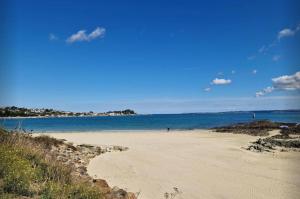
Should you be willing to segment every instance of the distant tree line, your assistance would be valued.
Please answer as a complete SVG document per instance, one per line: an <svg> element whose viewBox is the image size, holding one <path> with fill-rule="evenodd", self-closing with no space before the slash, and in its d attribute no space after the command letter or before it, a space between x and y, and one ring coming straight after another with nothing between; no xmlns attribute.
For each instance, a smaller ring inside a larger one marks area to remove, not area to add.
<svg viewBox="0 0 300 199"><path fill-rule="evenodd" d="M125 115L131 115L136 114L133 110L129 109L125 109L127 110L119 111L109 111L105 113L109 114L112 113L116 114Z"/></svg>
<svg viewBox="0 0 300 199"><path fill-rule="evenodd" d="M0 107L0 117L35 117L42 116L40 117L47 116L95 116L116 115L132 115L136 114L133 110L129 109L124 110L120 111L110 111L102 113L94 113L93 111L87 112L72 112L60 111L52 109L35 109L21 108L14 106L10 106L12 107Z"/></svg>

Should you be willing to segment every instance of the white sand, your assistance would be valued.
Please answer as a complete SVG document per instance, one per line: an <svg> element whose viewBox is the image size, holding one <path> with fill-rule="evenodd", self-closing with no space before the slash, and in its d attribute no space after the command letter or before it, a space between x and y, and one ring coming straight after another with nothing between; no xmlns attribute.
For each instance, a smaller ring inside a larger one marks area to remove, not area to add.
<svg viewBox="0 0 300 199"><path fill-rule="evenodd" d="M51 135L58 138L64 138L75 143L83 143L99 145L118 145L130 147L128 151L107 153L92 159L87 169L89 174L106 180L110 186L117 186L132 192L140 192L139 199L163 199L165 192L174 192L172 187L177 187L181 193L174 198L195 199L221 199L225 198L230 199L269 199L280 199L300 198L300 152L256 153L240 148L247 146L249 142L258 138L245 135L223 134L212 133L205 130L196 130L198 131L174 132L165 133L154 131L139 133L120 132L100 133L56 133Z"/></svg>

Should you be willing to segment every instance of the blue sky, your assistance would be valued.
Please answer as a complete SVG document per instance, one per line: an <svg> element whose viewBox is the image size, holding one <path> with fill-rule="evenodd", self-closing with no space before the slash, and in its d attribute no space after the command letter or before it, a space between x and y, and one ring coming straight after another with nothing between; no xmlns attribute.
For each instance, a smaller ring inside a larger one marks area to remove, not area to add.
<svg viewBox="0 0 300 199"><path fill-rule="evenodd" d="M299 2L284 0L270 1L121 1L14 1L6 4L7 14L5 19L6 62L1 63L3 70L10 78L6 78L5 96L1 101L1 105L13 105L31 107L47 107L75 111L104 111L128 108L132 108L141 113L168 113L268 109L282 109L299 108L299 80L296 72L300 71L300 23Z"/></svg>

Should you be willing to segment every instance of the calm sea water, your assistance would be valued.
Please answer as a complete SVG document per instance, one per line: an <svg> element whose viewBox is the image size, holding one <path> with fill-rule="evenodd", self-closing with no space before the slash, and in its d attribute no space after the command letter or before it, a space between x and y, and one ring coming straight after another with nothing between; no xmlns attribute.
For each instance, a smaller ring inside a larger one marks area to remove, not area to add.
<svg viewBox="0 0 300 199"><path fill-rule="evenodd" d="M103 117L78 117L56 118L39 118L5 119L0 119L0 125L8 129L13 129L20 124L25 129L29 131L38 132L73 131L93 131L116 130L145 130L164 129L168 128L173 129L195 129L208 128L242 122L252 121L252 112L228 112L226 113L208 113L186 114L163 114L147 115L125 116ZM283 111L272 112L268 111L264 111L260 112L255 112L257 120L266 119L273 121L286 122L293 122L300 123L300 111Z"/></svg>

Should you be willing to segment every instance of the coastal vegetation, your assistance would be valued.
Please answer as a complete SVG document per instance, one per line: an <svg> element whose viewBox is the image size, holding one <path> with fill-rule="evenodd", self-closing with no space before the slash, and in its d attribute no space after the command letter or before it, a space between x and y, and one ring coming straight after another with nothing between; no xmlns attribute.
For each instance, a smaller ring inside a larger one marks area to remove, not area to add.
<svg viewBox="0 0 300 199"><path fill-rule="evenodd" d="M10 107L0 107L0 117L66 117L71 116L69 117L90 116L108 116L129 115L136 115L135 111L131 110L132 109L127 109L119 111L111 111L100 113L96 113L92 111L86 112L81 112L61 111L52 109L44 108L38 109L40 108L35 108L35 109L12 106Z"/></svg>
<svg viewBox="0 0 300 199"><path fill-rule="evenodd" d="M93 179L87 175L85 166L88 162L87 159L84 164L80 164L82 161L78 157L84 157L91 158L104 152L100 148L89 146L74 146L70 143L66 143L62 140L60 140L46 136L32 136L31 134L15 132L9 132L0 128L0 198L24 198L61 199L69 198L80 199L112 199L116 198L125 199L135 199L134 195L130 194L123 190L117 188L111 189L104 180L98 179ZM70 159L69 151L77 154L72 156L80 163L76 164L75 159ZM58 157L66 159L64 161Z"/></svg>

